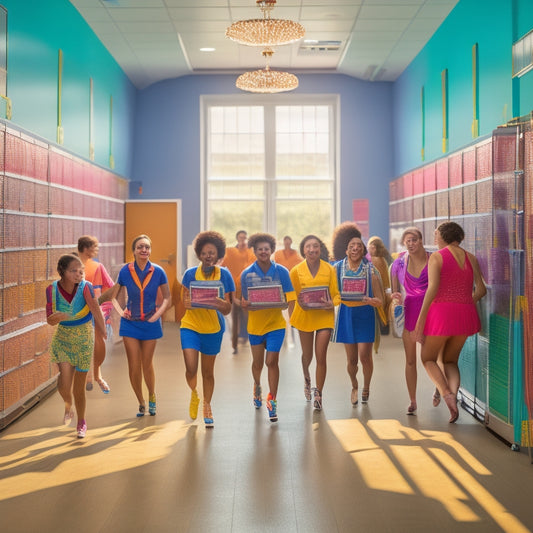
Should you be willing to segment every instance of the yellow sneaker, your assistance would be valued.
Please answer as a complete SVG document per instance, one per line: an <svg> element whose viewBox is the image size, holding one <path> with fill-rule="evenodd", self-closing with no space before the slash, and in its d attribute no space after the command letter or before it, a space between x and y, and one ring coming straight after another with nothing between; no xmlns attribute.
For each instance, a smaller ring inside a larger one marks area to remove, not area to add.
<svg viewBox="0 0 533 533"><path fill-rule="evenodd" d="M196 420L198 413L199 404L200 400L198 394L196 390L191 391L191 396L189 408L189 413L190 417L192 420Z"/></svg>

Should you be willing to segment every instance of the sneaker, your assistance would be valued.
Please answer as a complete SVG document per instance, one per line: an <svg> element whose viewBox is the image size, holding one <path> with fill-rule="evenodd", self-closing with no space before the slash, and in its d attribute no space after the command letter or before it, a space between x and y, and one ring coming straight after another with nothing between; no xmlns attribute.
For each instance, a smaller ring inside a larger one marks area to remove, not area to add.
<svg viewBox="0 0 533 533"><path fill-rule="evenodd" d="M81 420L77 425L77 437L79 438L83 438L86 436L87 426L85 420Z"/></svg>
<svg viewBox="0 0 533 533"><path fill-rule="evenodd" d="M68 410L70 411L64 413L64 417L63 422L64 425L68 426L70 425L72 421L74 416L74 412L72 410Z"/></svg>
<svg viewBox="0 0 533 533"><path fill-rule="evenodd" d="M210 404L204 401L203 406L203 412L205 427L208 428L213 428L214 426L214 422L213 415L211 409Z"/></svg>
<svg viewBox="0 0 533 533"><path fill-rule="evenodd" d="M253 395L253 403L256 409L257 409L261 408L262 404L262 390L260 384L254 384Z"/></svg>
<svg viewBox="0 0 533 533"><path fill-rule="evenodd" d="M274 399L271 393L269 393L267 397L266 405L268 412L269 418L271 422L275 422L278 421L277 410L277 400Z"/></svg>
<svg viewBox="0 0 533 533"><path fill-rule="evenodd" d="M143 417L145 415L146 407L145 405L141 404L139 406L139 410L137 414L135 415L138 417Z"/></svg>
<svg viewBox="0 0 533 533"><path fill-rule="evenodd" d="M310 402L312 398L311 393L311 382L310 378L304 378L304 393L306 401Z"/></svg>
<svg viewBox="0 0 533 533"><path fill-rule="evenodd" d="M315 410L321 411L322 409L322 398L321 391L316 388L314 390L314 397L313 406Z"/></svg>
<svg viewBox="0 0 533 533"><path fill-rule="evenodd" d="M197 392L196 389L192 391L191 390L191 395L189 409L189 413L190 417L192 420L196 420L198 413L199 404L200 400Z"/></svg>

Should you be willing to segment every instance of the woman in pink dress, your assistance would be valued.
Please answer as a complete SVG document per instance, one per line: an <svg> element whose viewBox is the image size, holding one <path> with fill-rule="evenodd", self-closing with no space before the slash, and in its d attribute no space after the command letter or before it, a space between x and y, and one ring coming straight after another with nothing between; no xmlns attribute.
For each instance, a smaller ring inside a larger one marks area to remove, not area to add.
<svg viewBox="0 0 533 533"><path fill-rule="evenodd" d="M455 222L444 222L435 230L435 239L439 250L430 256L428 267L428 287L415 329L416 339L422 343L421 359L428 374L440 392L450 412L449 422L453 423L458 419L457 394L460 383L460 375L458 365L458 358L467 337L480 331L481 325L475 304L487 293L478 263L474 255L464 250L460 245L464 238L464 230ZM444 374L437 363L437 357L442 349Z"/></svg>

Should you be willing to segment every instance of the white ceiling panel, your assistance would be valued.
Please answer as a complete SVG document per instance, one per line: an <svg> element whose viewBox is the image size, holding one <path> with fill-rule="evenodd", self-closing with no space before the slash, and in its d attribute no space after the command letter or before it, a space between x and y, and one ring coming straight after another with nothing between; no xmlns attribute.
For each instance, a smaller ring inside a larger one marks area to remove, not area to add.
<svg viewBox="0 0 533 533"><path fill-rule="evenodd" d="M225 37L225 30L232 22L249 18L261 18L262 14L254 0L70 0L135 85L141 89L157 81L193 73L224 72L236 73L263 68L266 63L259 48L239 45ZM273 68L291 69L297 72L337 72L364 79L394 81L424 46L459 0L279 0L271 13L271 18L287 18L301 23L306 29L306 38L325 42L340 41L340 49L329 52L326 46L317 45L317 50L299 50L303 42L276 48L270 63ZM213 52L200 52L203 47L216 48Z"/></svg>

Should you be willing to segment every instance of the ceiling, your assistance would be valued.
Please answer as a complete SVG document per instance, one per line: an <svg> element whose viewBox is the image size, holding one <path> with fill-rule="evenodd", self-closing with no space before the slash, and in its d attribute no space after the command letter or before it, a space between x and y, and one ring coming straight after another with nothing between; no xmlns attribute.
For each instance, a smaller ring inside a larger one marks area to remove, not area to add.
<svg viewBox="0 0 533 533"><path fill-rule="evenodd" d="M142 89L160 80L192 74L219 73L240 73L265 67L265 62L260 49L237 44L224 36L226 28L235 21L263 17L254 0L70 0L137 88ZM276 47L270 64L273 69L283 69L295 73L340 73L371 81L394 81L404 70L428 41L459 0L278 0L271 17L298 21L307 30L304 39L294 44ZM214 51L201 51L200 48L214 48Z"/></svg>

